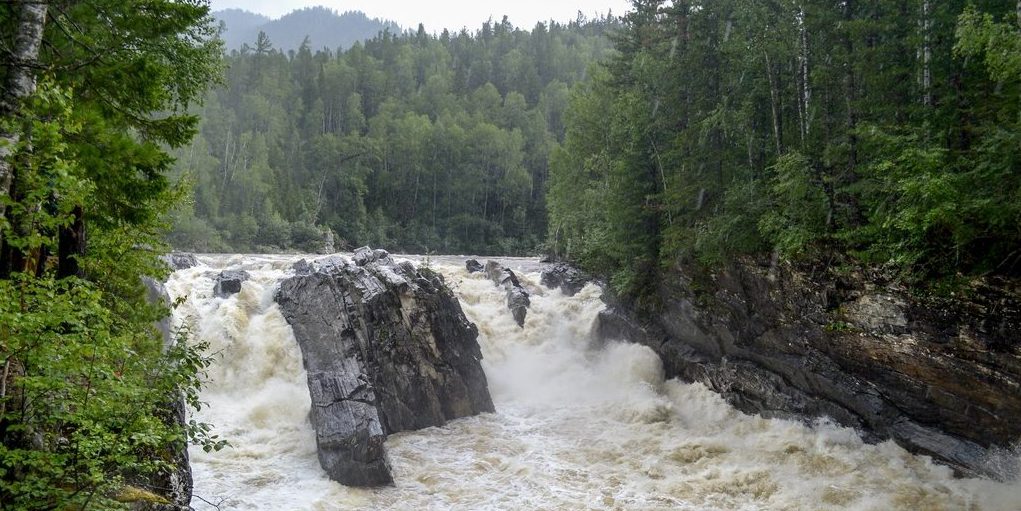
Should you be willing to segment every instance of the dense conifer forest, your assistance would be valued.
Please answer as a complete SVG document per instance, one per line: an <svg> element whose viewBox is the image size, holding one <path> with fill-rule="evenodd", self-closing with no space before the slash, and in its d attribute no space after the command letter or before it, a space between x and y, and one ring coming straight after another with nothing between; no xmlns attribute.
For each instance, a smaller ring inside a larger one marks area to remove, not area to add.
<svg viewBox="0 0 1021 511"><path fill-rule="evenodd" d="M1021 4L1013 1L946 2L914 1L678 1L637 0L614 36L615 52L588 81L576 87L566 117L567 140L552 152L549 200L551 245L556 252L601 273L613 274L618 289L633 293L649 287L660 269L688 261L716 264L744 254L774 253L788 258L846 256L841 260L886 266L921 284L959 275L1021 274Z"/></svg>
<svg viewBox="0 0 1021 511"><path fill-rule="evenodd" d="M403 34L386 32L341 52L314 49L308 41L296 51L279 51L264 32L249 47L226 56L226 84L210 96L203 109L200 135L194 145L177 153L179 170L195 184L194 205L179 212L172 241L177 248L204 251L239 251L318 250L326 233L333 232L337 249L367 244L414 252L514 254L534 253L546 235L545 200L549 153L564 139L564 119L572 86L587 79L590 66L610 53L608 34L617 28L614 19L578 20L568 24L541 23L526 32L507 21L488 22L475 32L428 34L423 27Z"/></svg>

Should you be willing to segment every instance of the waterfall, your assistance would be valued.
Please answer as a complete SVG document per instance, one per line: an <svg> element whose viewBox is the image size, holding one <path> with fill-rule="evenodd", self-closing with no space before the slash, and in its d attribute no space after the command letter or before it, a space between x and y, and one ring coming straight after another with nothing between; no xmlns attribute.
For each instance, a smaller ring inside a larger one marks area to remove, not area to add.
<svg viewBox="0 0 1021 511"><path fill-rule="evenodd" d="M216 432L233 446L213 454L191 449L197 509L243 510L444 509L739 510L1017 510L1021 487L982 479L954 479L950 470L888 442L869 446L852 430L821 421L811 424L742 414L702 385L664 379L661 361L649 348L623 342L596 343L589 334L602 305L599 289L591 284L572 298L539 285L538 265L530 260L502 258L533 295L524 328L519 328L506 307L504 293L482 274L467 274L461 257L414 259L440 272L457 295L468 318L478 326L487 376L497 413L452 421L445 426L393 435L387 440L396 486L376 489L347 488L328 480L317 462L314 433L307 419L310 401L298 345L272 299L279 280L286 276L296 256L206 256L198 267L176 272L166 285L173 298L181 298L174 320L211 345L215 359L201 397L207 404L192 417L216 425ZM213 297L213 278L224 268L244 269L252 275L239 294L226 298Z"/></svg>

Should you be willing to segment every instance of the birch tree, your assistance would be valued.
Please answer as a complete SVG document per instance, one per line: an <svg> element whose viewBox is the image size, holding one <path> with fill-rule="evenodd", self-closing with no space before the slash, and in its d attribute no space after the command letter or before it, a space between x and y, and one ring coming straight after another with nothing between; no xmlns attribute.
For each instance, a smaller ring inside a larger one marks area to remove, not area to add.
<svg viewBox="0 0 1021 511"><path fill-rule="evenodd" d="M0 119L15 116L18 112L22 101L29 97L36 90L36 73L39 66L38 58L43 37L47 11L47 1L16 0L13 6L18 12L13 49L3 65L6 69L7 74L3 90L0 94ZM13 125L0 125L0 223L5 219L6 202L10 197L15 171L14 163L11 158L16 147L20 142L20 135ZM3 239L3 234L0 230L0 243Z"/></svg>

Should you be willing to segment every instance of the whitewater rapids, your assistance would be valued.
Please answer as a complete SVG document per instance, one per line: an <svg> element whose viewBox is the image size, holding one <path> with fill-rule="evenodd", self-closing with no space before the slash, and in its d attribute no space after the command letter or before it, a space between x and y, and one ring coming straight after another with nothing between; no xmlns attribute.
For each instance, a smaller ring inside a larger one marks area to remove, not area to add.
<svg viewBox="0 0 1021 511"><path fill-rule="evenodd" d="M820 422L814 425L742 414L702 385L665 381L661 361L649 348L621 342L595 343L589 334L602 307L599 289L591 284L573 297L539 286L538 266L533 260L500 258L533 294L524 329L518 328L506 307L504 293L482 274L467 274L463 258L412 259L442 273L468 316L479 328L484 367L497 412L450 422L447 426L393 435L386 441L397 486L377 489L347 488L329 480L317 462L314 432L308 420L310 398L298 345L273 299L278 282L287 276L297 256L199 256L200 266L172 274L167 286L172 298L182 300L174 312L176 324L189 327L194 337L209 342L214 358L201 399L207 404L191 418L216 425L215 432L233 445L213 454L191 449L197 510L623 510L874 510L1021 511L1021 484L954 478L950 470L888 442L866 445L854 430ZM252 277L238 294L225 299L213 297L213 278L224 268L248 270Z"/></svg>

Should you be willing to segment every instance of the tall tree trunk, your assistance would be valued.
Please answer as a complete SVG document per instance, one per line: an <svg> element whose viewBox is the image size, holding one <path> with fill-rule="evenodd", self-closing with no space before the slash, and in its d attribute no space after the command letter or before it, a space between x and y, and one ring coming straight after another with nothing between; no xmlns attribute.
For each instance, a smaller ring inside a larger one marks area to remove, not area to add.
<svg viewBox="0 0 1021 511"><path fill-rule="evenodd" d="M922 75L922 83L923 93L922 102L924 106L928 107L932 106L932 86L931 67L932 53L930 37L931 21L930 0L922 0L922 38L923 42L922 55L922 62L923 66Z"/></svg>
<svg viewBox="0 0 1021 511"><path fill-rule="evenodd" d="M772 115L772 124L777 156L780 156L784 154L782 143L783 136L782 121L779 102L780 94L779 88L768 51L764 51L765 62L770 91L770 103Z"/></svg>
<svg viewBox="0 0 1021 511"><path fill-rule="evenodd" d="M85 255L86 237L83 208L77 205L73 210L73 220L71 225L61 228L59 233L58 248L58 261L57 278L64 278L73 276L84 277L84 272L80 265L79 258Z"/></svg>
<svg viewBox="0 0 1021 511"><path fill-rule="evenodd" d="M811 121L810 107L811 101L811 88L809 64L809 49L804 7L800 6L798 15L799 35L800 42L799 47L799 75L800 79L799 102L799 109L801 118L800 129L803 147L806 143L806 140L809 133Z"/></svg>
<svg viewBox="0 0 1021 511"><path fill-rule="evenodd" d="M855 130L857 126L856 105L857 91L854 46L850 32L850 28L845 28L843 39L845 53L845 73L844 80L846 100L846 127L849 147L847 164L849 182L856 181L857 149L857 137ZM849 27L854 17L855 0L845 0L844 24Z"/></svg>
<svg viewBox="0 0 1021 511"><path fill-rule="evenodd" d="M36 84L35 68L37 64L47 12L47 2L38 0L16 2L20 6L13 50L5 64L9 73L0 96L0 117L9 117L17 113L23 100L35 92ZM9 197L14 179L15 170L12 158L13 150L20 141L17 133L0 133L0 198ZM6 214L4 203L0 200L0 219Z"/></svg>

